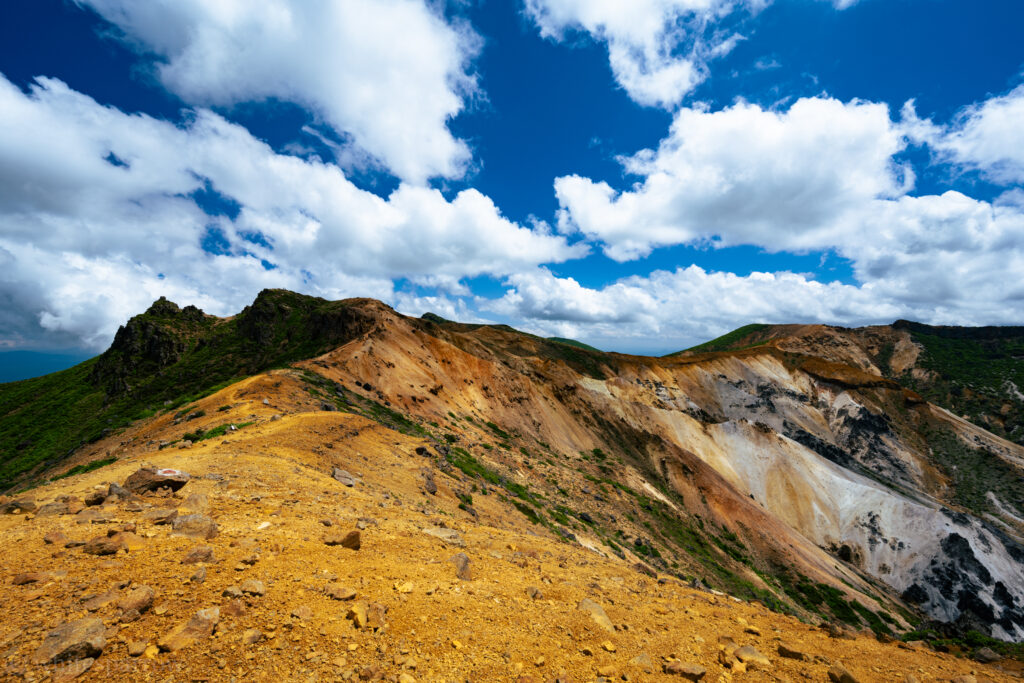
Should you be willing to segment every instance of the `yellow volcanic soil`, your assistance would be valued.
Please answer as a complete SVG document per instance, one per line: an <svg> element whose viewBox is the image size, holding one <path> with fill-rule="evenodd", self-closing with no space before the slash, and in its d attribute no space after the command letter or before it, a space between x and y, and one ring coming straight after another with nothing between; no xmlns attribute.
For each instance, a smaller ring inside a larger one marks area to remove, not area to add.
<svg viewBox="0 0 1024 683"><path fill-rule="evenodd" d="M161 416L95 446L78 461L116 453L118 462L87 474L63 479L25 493L40 505L65 495L81 499L111 481L122 482L143 464L187 470L193 479L175 496L148 494L137 503L98 508L109 515L107 522L87 522L73 515L0 517L0 605L0 680L63 680L79 671L30 662L46 633L65 622L95 615L108 627L104 653L76 680L185 681L333 681L337 680L504 681L687 680L660 672L669 658L706 667L706 681L826 681L830 664L842 664L860 681L948 681L965 674L992 681L1017 680L1001 670L921 648L905 649L861 634L852 640L831 638L823 630L730 597L692 590L667 577L660 581L634 571L630 564L542 534L499 496L473 494L479 520L459 509L456 494L469 486L436 470L437 495L424 492L424 471L433 461L414 452L425 443L351 414L314 411L315 402L286 371L243 381L199 402L207 417L173 426L171 416ZM264 582L265 595L244 597L245 615L221 617L214 634L173 653L129 654L128 644L152 645L199 610L230 604L222 591L250 579ZM144 522L146 510L181 506L196 493L205 497L220 534L207 541L172 536L170 526ZM139 542L113 556L97 557L42 541L52 531L82 542L134 523ZM138 585L154 588L157 598L138 620L119 624L119 608L113 602L89 613L85 600L112 590L121 596ZM718 663L719 638L727 634L741 645L752 645L771 660L770 668L733 674ZM253 420L255 424L187 448L157 449L155 442L177 438L185 428ZM386 606L386 626L375 632L356 628L345 614L357 600ZM360 550L324 545L324 533L354 529L364 519ZM586 597L602 606L616 629L608 633L576 605ZM200 544L213 547L214 562L185 566L180 559ZM443 526L459 531L466 545L455 548L423 530ZM471 559L472 580L459 579L450 558L461 551ZM780 641L808 653L813 661L786 660L777 654ZM354 601L334 600L323 591L332 582L356 591ZM362 478L351 489L329 476L334 465ZM11 578L24 572L55 572L40 582L14 586ZM242 635L254 628L264 636L257 644L244 644ZM204 583L188 581L201 565L207 567ZM640 654L651 658L653 672L634 662ZM530 586L543 595L531 599Z"/></svg>

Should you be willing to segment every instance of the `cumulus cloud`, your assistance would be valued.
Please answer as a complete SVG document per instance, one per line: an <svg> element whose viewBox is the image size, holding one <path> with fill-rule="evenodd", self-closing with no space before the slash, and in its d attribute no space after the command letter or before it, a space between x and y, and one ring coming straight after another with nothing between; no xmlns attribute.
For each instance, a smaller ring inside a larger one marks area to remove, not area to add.
<svg viewBox="0 0 1024 683"><path fill-rule="evenodd" d="M725 28L728 20L755 14L770 4L770 0L610 0L524 0L526 13L534 22L543 37L561 42L580 32L606 46L611 69L617 83L639 104L672 109L689 93L708 77L710 62L729 53L745 36ZM828 0L839 10L852 6L858 0Z"/></svg>
<svg viewBox="0 0 1024 683"><path fill-rule="evenodd" d="M766 0L637 0L626 3L615 0L525 0L526 11L544 37L561 41L574 33L582 32L606 45L612 70L618 84L637 102L644 105L671 108L706 78L708 61L729 51L739 38L736 34L716 31L715 24L728 15L743 9L755 9L764 4Z"/></svg>
<svg viewBox="0 0 1024 683"><path fill-rule="evenodd" d="M569 245L564 237L507 221L489 198L470 188L447 200L438 190L402 183L387 199L359 189L333 164L278 154L243 128L207 110L194 110L181 125L107 108L53 79L40 79L26 94L0 76L0 220L0 300L11 301L21 325L4 329L8 339L67 334L95 348L106 344L119 323L161 294L223 314L236 311L263 287L289 287L333 298L358 295L393 300L393 279L399 277L459 291L461 278L505 274L581 255L586 247Z"/></svg>
<svg viewBox="0 0 1024 683"><path fill-rule="evenodd" d="M467 23L448 23L425 0L267 0L255 3L244 0L155 0L141 3L128 0L75 0L78 4L92 9L118 28L123 38L145 55L156 57L155 72L162 84L190 104L208 106L278 99L298 104L316 114L343 139L349 139L399 177L417 184L430 177L461 177L471 157L468 147L447 129L448 121L461 111L478 86L468 69L481 41Z"/></svg>
<svg viewBox="0 0 1024 683"><path fill-rule="evenodd" d="M753 273L748 276L706 271L696 265L671 271L657 271L647 276L632 276L598 289L583 287L570 278L560 278L543 268L513 275L507 280L511 288L500 300L481 302L481 306L502 315L527 320L526 327L539 334L581 338L602 348L642 352L679 350L714 337L750 321L780 323L838 321L855 324L894 320L905 308L878 297L871 286L857 286L838 283L821 283L793 273Z"/></svg>
<svg viewBox="0 0 1024 683"><path fill-rule="evenodd" d="M656 150L644 150L622 161L627 172L643 179L630 189L619 193L607 183L577 176L558 177L554 186L560 205L560 228L564 231L579 230L589 238L603 242L606 255L622 262L644 256L657 246L713 240L723 245L756 244L773 251L833 247L846 225L836 220L876 198L901 196L914 181L911 170L892 161L906 144L899 127L891 121L886 105L854 101L847 103L821 97L797 100L786 112L773 112L744 102L716 112L686 108L677 112L669 133Z"/></svg>
<svg viewBox="0 0 1024 683"><path fill-rule="evenodd" d="M577 176L561 177L554 182L560 206L559 229L602 243L606 254L619 262L638 258L661 246L705 244L712 248L748 244L770 251L831 251L850 262L856 283L823 283L796 273L711 274L695 267L625 279L596 290L537 269L509 277L510 292L491 305L503 315L524 317L538 330L580 335L598 346L625 330L641 339L677 339L675 346L711 337L747 322L826 322L851 325L887 322L903 317L939 324L1017 324L1024 313L1024 284L1008 274L1024 272L1024 193L1010 189L994 201L982 201L952 190L939 195L912 196L913 172L897 161L911 139L972 164L991 177L1011 177L1014 132L1002 137L1008 149L989 143L1003 135L1004 111L1016 104L1006 95L966 109L949 128L915 118L911 106L894 122L884 105L819 98L802 99L783 112L740 103L719 111L681 109L669 133L656 150L646 150L622 160L625 170L640 179L622 192L605 182Z"/></svg>
<svg viewBox="0 0 1024 683"><path fill-rule="evenodd" d="M1007 93L964 108L948 126L935 125L932 121L918 119L912 101L904 107L904 118L908 126L908 131L918 142L926 144L939 153L940 159L981 173L990 180L1000 183L1024 183L1024 114L1024 84Z"/></svg>

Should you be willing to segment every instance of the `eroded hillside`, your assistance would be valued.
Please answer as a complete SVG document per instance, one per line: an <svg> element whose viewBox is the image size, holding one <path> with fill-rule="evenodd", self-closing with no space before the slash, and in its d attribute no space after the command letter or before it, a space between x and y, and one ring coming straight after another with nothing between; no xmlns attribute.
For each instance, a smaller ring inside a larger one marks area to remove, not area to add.
<svg viewBox="0 0 1024 683"><path fill-rule="evenodd" d="M937 406L898 382L893 368L914 369L919 348L898 333L884 371L877 361L888 331L872 345L826 328L755 329L756 339L730 340L730 348L658 359L617 355L527 335L503 326L460 325L432 316L412 320L372 300L328 302L270 290L234 319L216 319L162 302L123 329L113 349L92 363L73 396L93 391L102 399L90 424L136 411L135 420L108 421L107 431L73 448L71 458L23 459L21 481L43 479L112 462L101 469L66 481L118 481L143 460L184 469L215 462L231 467L237 486L267 485L263 472L282 468L319 481L338 467L362 482L344 491L373 491L365 503L425 516L447 515L464 529L497 529L632 576L660 577L673 586L712 587L802 619L889 634L929 628L933 637L989 634L1009 641L1024 639L1024 519L1021 480L1024 450ZM28 401L4 403L6 427L36 415L43 429L53 389L42 383L9 385ZM224 378L292 364L222 388ZM289 476L296 502L317 497ZM61 481L39 490L44 498L65 485ZM18 533L46 524L34 519ZM34 440L27 448L49 452Z"/></svg>
<svg viewBox="0 0 1024 683"><path fill-rule="evenodd" d="M189 414L157 416L97 443L67 464L79 465L108 454L118 460L94 471L57 480L5 503L0 528L6 551L0 561L5 619L0 628L4 680L332 680L450 681L729 680L835 680L1006 681L1016 679L1017 661L984 664L933 651L921 643L882 642L871 633L815 626L722 593L689 587L672 575L637 570L635 563L553 535L517 509L513 482L490 482L445 465L444 447L404 423L408 435L355 413L374 410L368 400L342 390L348 411L322 409L331 402L301 371L280 370L243 381L189 405ZM160 488L155 474L139 477L141 468L185 470L190 479L176 492Z"/></svg>

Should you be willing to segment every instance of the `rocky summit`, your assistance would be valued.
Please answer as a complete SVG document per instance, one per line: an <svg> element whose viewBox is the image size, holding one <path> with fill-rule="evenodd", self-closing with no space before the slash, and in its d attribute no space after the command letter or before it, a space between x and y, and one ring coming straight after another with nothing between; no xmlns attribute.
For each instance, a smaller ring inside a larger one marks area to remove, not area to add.
<svg viewBox="0 0 1024 683"><path fill-rule="evenodd" d="M429 315L410 319L373 300L328 301L270 289L237 316L221 319L162 300L124 326L107 353L61 373L0 386L0 537L5 551L0 559L0 680L567 681L1007 681L1020 679L1024 632L1024 449L1018 424L1022 334L1017 328L933 328L902 322L887 327L751 326L688 351L657 359L605 353L565 340L542 339L504 326L466 325Z"/></svg>

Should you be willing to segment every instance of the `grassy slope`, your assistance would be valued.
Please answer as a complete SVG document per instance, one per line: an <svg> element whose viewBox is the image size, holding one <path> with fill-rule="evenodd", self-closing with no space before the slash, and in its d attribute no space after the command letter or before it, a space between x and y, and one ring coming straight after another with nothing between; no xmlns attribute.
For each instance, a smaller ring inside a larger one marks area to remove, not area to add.
<svg viewBox="0 0 1024 683"><path fill-rule="evenodd" d="M934 373L930 379L916 379L909 374L895 378L930 401L946 408L999 435L1019 443L1024 443L1024 400L1015 394L1011 382L1019 392L1024 392L1024 327L992 328L950 328L932 327L910 323L897 323L910 331L912 338L924 348L917 365Z"/></svg>
<svg viewBox="0 0 1024 683"><path fill-rule="evenodd" d="M559 343L575 347L594 352L601 353L601 350L573 339L557 337L550 337L546 340L553 342Z"/></svg>
<svg viewBox="0 0 1024 683"><path fill-rule="evenodd" d="M186 314L174 308L153 308L129 321L129 326L143 339L138 345L116 344L101 356L64 371L24 381L0 385L0 490L6 489L37 467L56 463L82 444L98 439L108 430L115 430L161 411L170 411L250 374L321 354L364 329L357 309L344 302L334 302L276 290L263 292L252 305L230 320ZM163 366L155 349L177 349Z"/></svg>
<svg viewBox="0 0 1024 683"><path fill-rule="evenodd" d="M687 349L667 355L669 357L688 352L700 353L742 349L747 347L740 342L750 335L770 327L768 324L758 324L754 323L738 328L722 336Z"/></svg>

